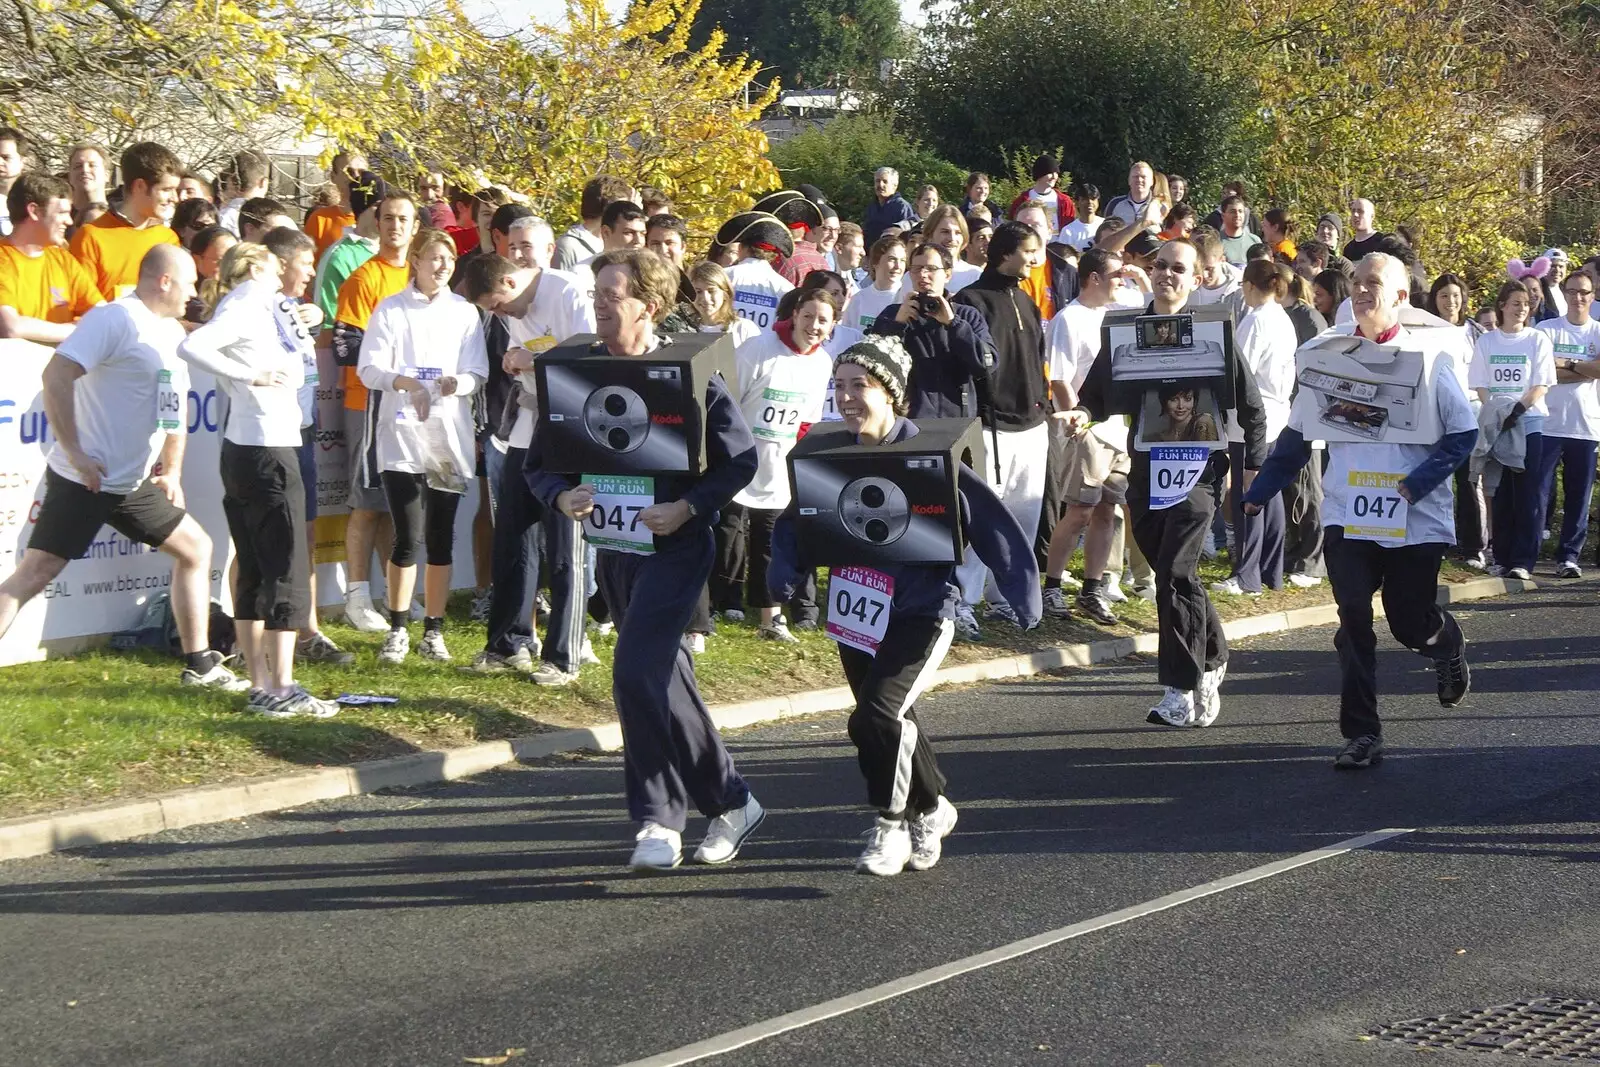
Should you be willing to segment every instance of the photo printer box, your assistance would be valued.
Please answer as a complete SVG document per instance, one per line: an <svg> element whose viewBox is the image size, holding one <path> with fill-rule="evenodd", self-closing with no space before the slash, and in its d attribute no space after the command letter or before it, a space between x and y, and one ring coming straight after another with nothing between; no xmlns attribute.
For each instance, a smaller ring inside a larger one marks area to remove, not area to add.
<svg viewBox="0 0 1600 1067"><path fill-rule="evenodd" d="M1232 316L1223 305L1207 305L1172 315L1147 314L1137 310L1107 313L1102 323L1102 353L1109 353L1110 359L1098 359L1091 372L1107 376L1105 392L1113 414L1136 415L1144 405L1146 394L1181 383L1197 390L1207 388L1223 410L1234 407L1233 389L1235 360Z"/></svg>
<svg viewBox="0 0 1600 1067"><path fill-rule="evenodd" d="M717 374L732 382L734 374L733 341L726 333L673 334L668 343L646 356L612 357L591 334L577 336L539 356L534 364L539 394L539 430L542 450L548 461L573 473L617 475L697 475L706 471L705 402L708 380Z"/></svg>
<svg viewBox="0 0 1600 1067"><path fill-rule="evenodd" d="M816 566L868 566L959 563L965 550L957 494L959 462L981 472L985 461L982 427L977 419L931 419L917 422L919 433L903 443L861 446L841 423L815 425L790 453L788 462L796 519L796 538L805 559Z"/></svg>

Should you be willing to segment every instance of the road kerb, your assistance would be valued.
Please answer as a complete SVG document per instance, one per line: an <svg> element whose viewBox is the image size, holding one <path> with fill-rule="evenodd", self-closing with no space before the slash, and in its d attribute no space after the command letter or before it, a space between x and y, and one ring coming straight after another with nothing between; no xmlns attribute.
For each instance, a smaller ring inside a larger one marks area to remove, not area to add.
<svg viewBox="0 0 1600 1067"><path fill-rule="evenodd" d="M526 761L585 751L608 752L622 748L620 725L609 724L590 728L556 730L515 739L488 742L243 782L185 790L142 800L119 802L55 814L0 820L0 862L128 839L199 824L220 822L383 789L414 787L475 775L516 760ZM1157 651L1158 635L1149 633L1063 646L943 668L933 686L994 681L1107 662ZM712 716L719 729L731 730L788 718L842 710L854 705L848 687L836 687L712 708ZM1224 624L1229 640L1333 623L1338 616L1331 603L1236 619ZM1439 603L1446 604L1538 589L1538 583L1513 579L1483 578L1439 586Z"/></svg>

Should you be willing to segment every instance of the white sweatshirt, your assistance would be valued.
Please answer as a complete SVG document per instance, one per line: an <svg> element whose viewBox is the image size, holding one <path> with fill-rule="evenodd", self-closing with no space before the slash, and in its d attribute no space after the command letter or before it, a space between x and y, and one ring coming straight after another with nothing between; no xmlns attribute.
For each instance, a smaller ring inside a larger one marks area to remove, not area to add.
<svg viewBox="0 0 1600 1067"><path fill-rule="evenodd" d="M466 398L487 379L488 370L485 341L478 312L472 303L443 288L431 300L410 284L405 289L379 303L372 316L361 347L357 376L368 389L380 394L377 427L377 455L381 470L418 474L430 469L428 438L409 395L394 388L396 377L405 376L429 383L431 404L427 422L441 420L455 458L470 461L474 454L474 430L471 406ZM450 376L457 380L454 395L442 397L433 383Z"/></svg>
<svg viewBox="0 0 1600 1067"><path fill-rule="evenodd" d="M800 425L820 422L832 374L832 357L821 347L809 354L797 354L772 331L766 331L736 349L737 396L757 446L758 469L750 484L736 495L735 501L747 507L778 511L788 506L790 496L785 458L796 442Z"/></svg>
<svg viewBox="0 0 1600 1067"><path fill-rule="evenodd" d="M222 299L209 322L192 332L178 348L178 355L188 363L212 374L229 403L223 439L241 445L298 448L301 443L302 411L298 395L305 379L305 360L295 341L281 336L275 308L282 298L276 280L256 279L239 284ZM256 386L251 383L268 372L283 372L285 385Z"/></svg>

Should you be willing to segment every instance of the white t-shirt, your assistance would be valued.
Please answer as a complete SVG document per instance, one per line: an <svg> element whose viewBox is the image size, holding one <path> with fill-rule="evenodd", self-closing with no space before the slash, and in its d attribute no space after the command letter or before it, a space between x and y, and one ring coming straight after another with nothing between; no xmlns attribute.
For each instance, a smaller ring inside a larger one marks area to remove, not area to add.
<svg viewBox="0 0 1600 1067"><path fill-rule="evenodd" d="M1240 289L1242 281L1242 271L1230 263L1224 261L1219 268L1223 276L1222 282L1214 287L1198 286L1190 296L1188 302L1188 306L1207 306L1219 303Z"/></svg>
<svg viewBox="0 0 1600 1067"><path fill-rule="evenodd" d="M1117 303L1097 308L1088 307L1075 298L1051 319L1046 331L1046 359L1049 366L1051 379L1069 384L1075 395L1079 392L1101 348L1101 328L1106 311L1119 307ZM1090 432L1102 441L1121 451L1127 451L1127 420L1121 416L1114 416L1092 425Z"/></svg>
<svg viewBox="0 0 1600 1067"><path fill-rule="evenodd" d="M237 237L241 236L239 232L239 218L242 207L245 202L245 198L236 198L226 202L223 206L218 209L218 225Z"/></svg>
<svg viewBox="0 0 1600 1067"><path fill-rule="evenodd" d="M900 291L898 287L880 291L875 284L864 287L854 295L846 305L840 319L841 324L850 326L865 331L870 330L880 313L886 308L900 301Z"/></svg>
<svg viewBox="0 0 1600 1067"><path fill-rule="evenodd" d="M754 438L758 455L758 469L752 481L734 497L736 502L747 507L776 511L787 507L791 499L785 459L796 442L800 425L821 422L828 384L831 379L833 358L821 347L809 354L797 354L772 331L767 331L736 349L736 394Z"/></svg>
<svg viewBox="0 0 1600 1067"><path fill-rule="evenodd" d="M1251 374L1260 394L1266 425L1266 439L1270 447L1288 422L1291 401L1295 385L1295 353L1298 346L1298 338L1292 322L1280 304L1270 299L1259 308L1246 309L1235 336L1235 349L1238 357ZM1243 443L1245 438L1242 430L1231 417L1229 423L1229 440Z"/></svg>
<svg viewBox="0 0 1600 1067"><path fill-rule="evenodd" d="M783 295L795 287L774 270L771 265L761 258L749 258L725 270L734 295L734 309L739 317L749 320L759 329L770 329L776 322L778 304Z"/></svg>
<svg viewBox="0 0 1600 1067"><path fill-rule="evenodd" d="M303 353L280 337L276 309L282 298L275 280L258 279L242 283L229 292L218 305L210 321L190 334L178 347L179 357L215 376L218 389L229 400L223 438L237 445L298 448L301 443L302 410L298 393L303 386L307 366ZM282 386L256 386L252 382L266 372L282 372L287 383Z"/></svg>
<svg viewBox="0 0 1600 1067"><path fill-rule="evenodd" d="M379 303L373 313L361 347L358 374L366 388L380 393L376 434L378 464L383 471L423 474L445 461L470 477L475 449L473 418L469 395L487 379L488 369L484 332L476 306L445 288L430 299L410 285ZM430 409L426 420L419 420L410 395L396 390L393 382L401 375L430 383L449 376L457 381L453 395L441 396L430 386ZM443 440L433 437L430 426L436 419L443 429Z"/></svg>
<svg viewBox="0 0 1600 1067"><path fill-rule="evenodd" d="M1327 443L1328 465L1323 477L1322 523L1326 526L1345 526L1348 497L1353 475L1363 473L1409 474L1428 458L1436 444ZM1426 543L1455 544L1454 503L1451 480L1447 478L1426 497L1408 506L1405 540L1380 540L1385 547ZM1441 435L1476 430L1478 425L1448 358L1434 358L1430 389L1436 405L1441 427ZM1292 410L1287 426L1300 432L1308 441L1318 436L1318 426L1303 424ZM1355 334L1354 325L1332 327L1330 333L1350 336ZM1390 344L1404 348L1408 333L1403 326Z"/></svg>
<svg viewBox="0 0 1600 1067"><path fill-rule="evenodd" d="M1046 224L1050 233L1057 233L1061 227L1061 195L1059 190L1053 188L1042 194L1037 193L1031 186L1024 194L1025 202L1023 206L1038 206L1044 210Z"/></svg>
<svg viewBox="0 0 1600 1067"><path fill-rule="evenodd" d="M1545 435L1589 441L1600 441L1600 381L1591 380L1580 383L1553 385L1545 398L1549 414L1543 428ZM1600 320L1591 319L1582 326L1575 326L1564 318L1544 321L1535 328L1550 335L1554 358L1588 361L1600 358Z"/></svg>
<svg viewBox="0 0 1600 1067"><path fill-rule="evenodd" d="M1094 242L1096 233L1105 220L1103 216L1097 215L1088 220L1076 219L1062 227L1058 235L1058 242L1082 251L1090 247Z"/></svg>
<svg viewBox="0 0 1600 1067"><path fill-rule="evenodd" d="M1491 396L1502 395L1520 397L1532 386L1555 384L1554 355L1550 335L1540 330L1525 327L1515 335L1508 334L1497 328L1479 338L1469 370L1468 383L1472 389L1486 389ZM1527 413L1536 416L1548 415L1548 407L1542 399L1529 406Z"/></svg>
<svg viewBox="0 0 1600 1067"><path fill-rule="evenodd" d="M134 295L92 308L55 351L85 369L74 388L74 407L80 450L106 467L101 482L101 492L120 495L132 492L147 478L169 433L187 433L188 369L175 353L186 334L178 321L158 316ZM57 442L46 460L50 468L62 477L82 485L82 478Z"/></svg>
<svg viewBox="0 0 1600 1067"><path fill-rule="evenodd" d="M552 270L541 271L532 302L523 316L516 318L504 317L509 337L508 348L522 348L537 355L547 351L575 335L595 332L596 327L593 304L579 283L569 274ZM531 444L536 420L534 411L523 405L518 411L508 442L509 447L525 449ZM538 398L536 376L532 368L516 376L529 397Z"/></svg>

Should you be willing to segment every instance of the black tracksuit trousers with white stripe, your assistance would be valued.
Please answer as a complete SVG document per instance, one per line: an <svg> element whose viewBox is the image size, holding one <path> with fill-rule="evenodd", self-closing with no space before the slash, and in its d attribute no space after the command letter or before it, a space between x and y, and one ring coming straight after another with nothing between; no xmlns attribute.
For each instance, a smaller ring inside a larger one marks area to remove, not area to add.
<svg viewBox="0 0 1600 1067"><path fill-rule="evenodd" d="M858 762L867 782L868 802L887 818L897 819L932 811L947 784L914 711L914 703L931 682L952 642L953 622L934 616L893 616L875 656L840 644L841 664L858 703L848 722L848 733L858 749Z"/></svg>

